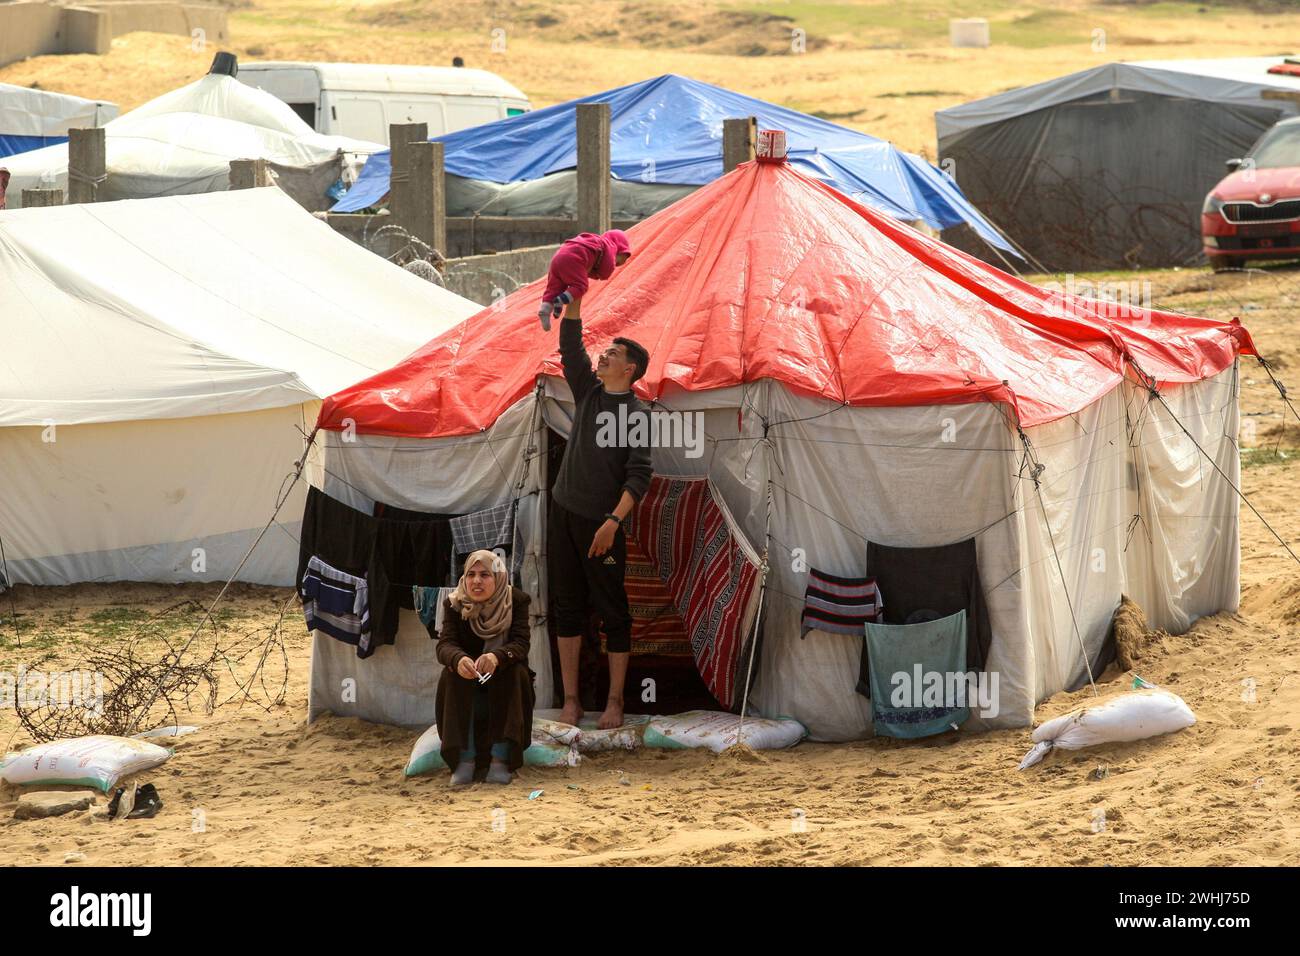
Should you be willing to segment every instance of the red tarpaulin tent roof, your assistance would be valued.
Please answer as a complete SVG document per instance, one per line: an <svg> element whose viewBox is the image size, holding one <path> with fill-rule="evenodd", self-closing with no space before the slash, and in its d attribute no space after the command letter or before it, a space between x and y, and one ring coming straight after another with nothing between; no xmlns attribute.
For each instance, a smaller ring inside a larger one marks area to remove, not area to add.
<svg viewBox="0 0 1300 956"><path fill-rule="evenodd" d="M594 282L582 305L587 348L604 348L614 336L631 336L649 349L652 362L635 390L645 398L659 397L669 383L694 392L770 378L800 393L858 406L915 406L992 400L1009 404L1023 426L1042 424L1079 411L1113 389L1123 377L1126 358L1159 384L1201 380L1230 366L1238 353L1254 354L1254 346L1242 325L1097 302L1035 287L864 207L783 163L749 162L629 230L634 256L607 282ZM484 429L533 388L538 375L562 376L555 329L543 333L536 316L545 280L537 280L436 338L393 367L325 399L318 426L338 429L350 418L360 433L421 437L461 436Z"/></svg>

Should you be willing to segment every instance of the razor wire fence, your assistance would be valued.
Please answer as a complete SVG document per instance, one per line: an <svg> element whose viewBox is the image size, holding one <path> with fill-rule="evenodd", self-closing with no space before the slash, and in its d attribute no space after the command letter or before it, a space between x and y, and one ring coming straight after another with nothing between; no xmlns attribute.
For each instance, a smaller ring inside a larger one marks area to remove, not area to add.
<svg viewBox="0 0 1300 956"><path fill-rule="evenodd" d="M133 624L125 634L84 641L74 660L67 660L63 644L34 655L17 670L13 706L18 727L36 742L99 734L127 737L153 728L180 724L182 712L210 714L224 704L251 704L267 711L286 702L290 655L286 642L286 615L296 595L291 592L280 604L274 620L245 627L229 617L212 617L202 603L191 598L175 602ZM56 676L94 675L94 693L60 694L45 682L46 669L57 667ZM208 641L181 640L178 635L187 634L196 623L208 632ZM43 677L38 689L33 687L33 674Z"/></svg>

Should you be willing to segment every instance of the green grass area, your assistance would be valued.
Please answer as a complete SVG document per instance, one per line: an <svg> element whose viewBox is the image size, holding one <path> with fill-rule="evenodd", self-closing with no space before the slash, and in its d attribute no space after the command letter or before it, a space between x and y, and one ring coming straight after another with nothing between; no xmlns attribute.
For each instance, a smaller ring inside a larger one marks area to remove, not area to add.
<svg viewBox="0 0 1300 956"><path fill-rule="evenodd" d="M1056 6L1032 10L1031 4L993 0L916 0L905 4L882 2L850 3L776 2L739 4L735 9L756 14L789 16L811 36L856 37L869 46L871 40L905 46L931 45L947 41L950 19L982 17L990 21L992 43L1032 48L1091 42L1092 31L1105 22L1128 16L1131 8L1100 5ZM1142 9L1145 20L1178 19L1196 15L1197 3L1161 3L1159 12Z"/></svg>
<svg viewBox="0 0 1300 956"><path fill-rule="evenodd" d="M1243 469L1248 469L1272 465L1280 465L1288 468L1296 459L1297 455L1296 451L1288 451L1285 447L1277 448L1271 444L1265 447L1243 448L1240 453L1241 465Z"/></svg>

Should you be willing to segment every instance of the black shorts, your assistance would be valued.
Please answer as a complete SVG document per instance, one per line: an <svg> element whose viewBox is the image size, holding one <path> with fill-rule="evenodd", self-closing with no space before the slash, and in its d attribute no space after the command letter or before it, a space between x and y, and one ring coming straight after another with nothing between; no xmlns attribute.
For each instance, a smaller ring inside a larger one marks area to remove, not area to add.
<svg viewBox="0 0 1300 956"><path fill-rule="evenodd" d="M587 557L592 541L605 519L591 519L570 511L552 499L548 527L548 574L550 598L559 637L581 636L592 609L598 613L607 639L606 646L609 652L629 652L631 645L631 617L624 579L626 560L626 539L622 527L617 531L611 548L603 556Z"/></svg>

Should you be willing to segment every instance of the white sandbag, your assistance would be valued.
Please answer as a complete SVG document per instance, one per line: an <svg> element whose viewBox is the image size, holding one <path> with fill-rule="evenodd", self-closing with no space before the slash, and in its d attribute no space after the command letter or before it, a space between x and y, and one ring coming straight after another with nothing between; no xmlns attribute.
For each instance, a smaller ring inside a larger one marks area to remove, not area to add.
<svg viewBox="0 0 1300 956"><path fill-rule="evenodd" d="M5 758L0 765L0 779L14 786L53 785L92 787L106 793L112 789L120 777L159 766L171 756L172 751L146 741L107 735L91 735L41 744Z"/></svg>
<svg viewBox="0 0 1300 956"><path fill-rule="evenodd" d="M163 726L132 735L136 739L151 739L163 737L177 737L184 736L199 730L198 726L184 725Z"/></svg>
<svg viewBox="0 0 1300 956"><path fill-rule="evenodd" d="M1146 685L1141 689L1126 692L1046 721L1033 732L1034 745L1019 765L1021 770L1038 763L1053 748L1074 750L1106 743L1130 742L1180 730L1193 725L1197 719L1182 698L1167 691Z"/></svg>
<svg viewBox="0 0 1300 956"><path fill-rule="evenodd" d="M635 750L642 746L644 732L651 718L647 715L627 714L621 727L605 730L598 728L599 713L585 713L578 725L579 733L576 742L577 749L582 753ZM534 711L535 718L540 717L550 720L556 720L561 712L558 708Z"/></svg>
<svg viewBox="0 0 1300 956"><path fill-rule="evenodd" d="M404 772L406 777L410 777L432 773L436 770L446 768L446 764L440 753L441 742L436 724L431 726L416 740Z"/></svg>
<svg viewBox="0 0 1300 956"><path fill-rule="evenodd" d="M652 717L644 731L644 746L674 749L705 747L715 752L721 752L736 744L740 717L732 713L697 710L677 715ZM746 716L743 726L743 744L754 750L781 749L795 745L807 735L806 727L792 718L765 718Z"/></svg>
<svg viewBox="0 0 1300 956"><path fill-rule="evenodd" d="M532 733L532 742L523 754L524 764L536 766L575 766L582 760L576 744L579 734L578 728L566 724L534 717ZM441 741L436 724L427 729L415 742L404 772L407 777L429 774L448 767L440 754Z"/></svg>
<svg viewBox="0 0 1300 956"><path fill-rule="evenodd" d="M532 740L534 745L561 745L567 747L574 745L579 739L581 732L579 728L573 725L542 717L534 714L532 729Z"/></svg>

